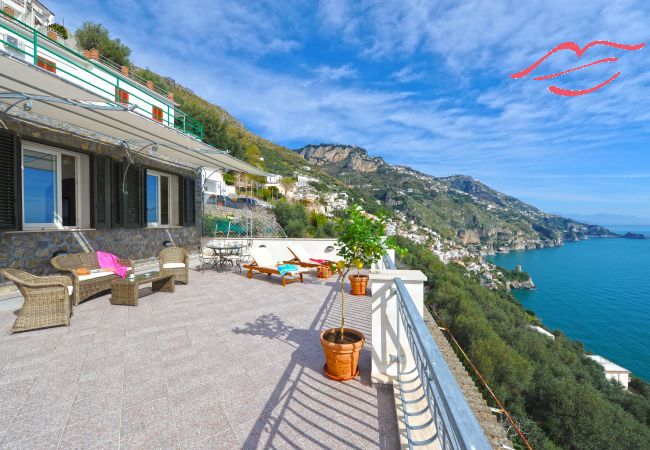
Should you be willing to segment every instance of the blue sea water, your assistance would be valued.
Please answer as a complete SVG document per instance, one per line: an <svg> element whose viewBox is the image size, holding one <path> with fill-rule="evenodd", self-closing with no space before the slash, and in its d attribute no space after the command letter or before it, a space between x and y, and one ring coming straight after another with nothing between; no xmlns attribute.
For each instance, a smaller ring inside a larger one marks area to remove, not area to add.
<svg viewBox="0 0 650 450"><path fill-rule="evenodd" d="M611 238L597 238L584 241L567 243L562 247L499 254L489 259L497 265L512 269L518 264L531 275L537 286L535 291L516 290L512 292L526 309L533 310L547 328L560 330L569 337L584 343L586 350L599 354L626 368L642 379L650 382L650 239L642 240ZM650 238L650 227L609 227L620 234L628 231L644 234Z"/></svg>

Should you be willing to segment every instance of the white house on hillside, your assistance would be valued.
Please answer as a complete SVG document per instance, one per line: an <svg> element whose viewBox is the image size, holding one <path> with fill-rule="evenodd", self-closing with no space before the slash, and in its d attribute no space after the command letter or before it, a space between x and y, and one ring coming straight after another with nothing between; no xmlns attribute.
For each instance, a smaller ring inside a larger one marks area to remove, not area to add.
<svg viewBox="0 0 650 450"><path fill-rule="evenodd" d="M628 386L630 379L631 372L628 370L599 355L585 355L589 358L596 362L602 366L605 372L606 377L612 381L616 381L623 385L624 389L628 389Z"/></svg>
<svg viewBox="0 0 650 450"><path fill-rule="evenodd" d="M4 12L12 15L20 20L37 29L43 31L41 27L46 27L50 25L54 22L54 13L47 8L44 4L37 0L1 0L0 5Z"/></svg>
<svg viewBox="0 0 650 450"><path fill-rule="evenodd" d="M201 176L203 187L203 196L205 201L212 196L220 195L223 196L228 196L237 194L235 186L226 184L223 175L223 171L219 169L209 168L202 168L202 172Z"/></svg>
<svg viewBox="0 0 650 450"><path fill-rule="evenodd" d="M280 189L280 183L283 177L281 175L275 174L269 174L266 176L266 180L265 187L268 188L272 188Z"/></svg>

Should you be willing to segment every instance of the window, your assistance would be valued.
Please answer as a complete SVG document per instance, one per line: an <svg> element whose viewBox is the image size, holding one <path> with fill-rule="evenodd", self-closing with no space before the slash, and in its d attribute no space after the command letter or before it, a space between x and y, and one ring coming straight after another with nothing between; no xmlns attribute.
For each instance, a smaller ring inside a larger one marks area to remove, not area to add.
<svg viewBox="0 0 650 450"><path fill-rule="evenodd" d="M55 155L28 150L24 150L23 155L24 207L24 223L38 225L55 224L57 220L58 207L57 202L57 159Z"/></svg>
<svg viewBox="0 0 650 450"><path fill-rule="evenodd" d="M129 102L129 93L126 91L117 87L116 86L115 95L115 101L124 105L127 105Z"/></svg>
<svg viewBox="0 0 650 450"><path fill-rule="evenodd" d="M80 162L80 156L44 147L28 145L23 148L22 164L23 176L23 222L26 227L73 227L78 225L78 203L79 193L78 189Z"/></svg>
<svg viewBox="0 0 650 450"><path fill-rule="evenodd" d="M148 171L146 181L146 221L149 226L170 225L170 192L170 176L150 171Z"/></svg>
<svg viewBox="0 0 650 450"><path fill-rule="evenodd" d="M152 117L154 121L161 123L163 122L163 111L160 107L153 106L152 109Z"/></svg>
<svg viewBox="0 0 650 450"><path fill-rule="evenodd" d="M56 73L56 63L40 56L38 56L37 61L37 66L42 68L50 72L55 73Z"/></svg>

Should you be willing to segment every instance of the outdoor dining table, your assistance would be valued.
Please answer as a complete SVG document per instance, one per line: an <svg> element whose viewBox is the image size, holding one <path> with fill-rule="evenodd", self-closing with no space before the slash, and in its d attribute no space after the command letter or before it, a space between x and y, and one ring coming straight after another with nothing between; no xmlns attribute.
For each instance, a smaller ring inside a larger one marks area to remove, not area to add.
<svg viewBox="0 0 650 450"><path fill-rule="evenodd" d="M235 244L227 245L211 243L207 243L206 247L212 249L216 257L214 264L215 269L218 266L222 268L228 263L234 264L227 258L228 256L237 255L241 254L243 249L245 246L242 244Z"/></svg>

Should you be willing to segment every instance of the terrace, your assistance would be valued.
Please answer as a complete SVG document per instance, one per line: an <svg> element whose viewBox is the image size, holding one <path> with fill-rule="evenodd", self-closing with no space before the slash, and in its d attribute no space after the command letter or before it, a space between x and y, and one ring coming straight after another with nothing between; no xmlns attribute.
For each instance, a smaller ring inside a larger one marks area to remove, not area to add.
<svg viewBox="0 0 650 450"><path fill-rule="evenodd" d="M108 293L75 307L70 326L11 335L7 334L15 317L13 311L0 311L0 448L256 448L281 447L304 448L398 448L400 435L397 424L392 386L371 383L372 297L359 297L347 302L347 324L364 332L367 340L360 359L361 378L347 383L333 382L322 375L323 356L318 337L322 329L337 326L340 318L337 278L324 281L308 276L304 283L283 288L276 279L264 277L250 280L237 273L191 272L189 286L177 285L175 293L154 293L143 289L138 307L111 306Z"/></svg>

